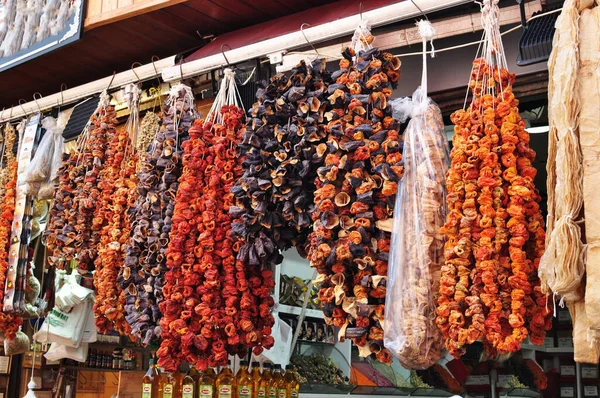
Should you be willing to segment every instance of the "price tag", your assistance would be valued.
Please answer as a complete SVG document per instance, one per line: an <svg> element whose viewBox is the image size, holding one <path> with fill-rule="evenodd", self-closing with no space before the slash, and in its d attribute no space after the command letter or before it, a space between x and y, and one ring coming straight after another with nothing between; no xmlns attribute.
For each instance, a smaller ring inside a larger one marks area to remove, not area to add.
<svg viewBox="0 0 600 398"><path fill-rule="evenodd" d="M472 375L467 377L466 384L469 385L488 385L490 384L490 380L489 375Z"/></svg>
<svg viewBox="0 0 600 398"><path fill-rule="evenodd" d="M543 345L543 347L548 348L553 348L554 346L554 338L552 337L545 337Z"/></svg>
<svg viewBox="0 0 600 398"><path fill-rule="evenodd" d="M597 397L598 395L598 387L596 386L584 386L584 396L591 397Z"/></svg>
<svg viewBox="0 0 600 398"><path fill-rule="evenodd" d="M498 375L498 378L497 385L502 388L510 388L509 382L513 375Z"/></svg>
<svg viewBox="0 0 600 398"><path fill-rule="evenodd" d="M561 348L572 348L573 346L573 342L572 337L562 337L558 338L558 347Z"/></svg>
<svg viewBox="0 0 600 398"><path fill-rule="evenodd" d="M582 378L587 378L594 379L598 378L598 369L597 367L589 366L583 366L581 370L582 370Z"/></svg>
<svg viewBox="0 0 600 398"><path fill-rule="evenodd" d="M561 365L560 368L560 374L563 376L575 376L575 366L571 365Z"/></svg>
<svg viewBox="0 0 600 398"><path fill-rule="evenodd" d="M566 323L571 322L571 318L570 313L568 310L559 310L558 313L558 321L562 323Z"/></svg>
<svg viewBox="0 0 600 398"><path fill-rule="evenodd" d="M560 390L560 396L565 398L574 397L574 387L561 387Z"/></svg>

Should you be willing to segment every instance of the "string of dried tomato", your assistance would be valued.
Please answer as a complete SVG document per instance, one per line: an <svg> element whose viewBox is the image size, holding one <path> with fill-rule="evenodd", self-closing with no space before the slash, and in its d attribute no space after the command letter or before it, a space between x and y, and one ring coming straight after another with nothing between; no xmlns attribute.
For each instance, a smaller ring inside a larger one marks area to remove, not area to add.
<svg viewBox="0 0 600 398"><path fill-rule="evenodd" d="M351 64L352 52L346 51L347 58L340 62L340 70L331 75L337 82L329 86L329 101L334 109L325 115L329 121L326 128L328 136L324 166L318 169L314 199L316 209L313 214L314 231L310 236L309 258L312 266L317 268L323 282L320 286L319 298L324 304L325 321L340 328L340 339L351 338L358 347L361 356L372 356L384 363L391 363L391 354L383 346L383 330L380 322L384 320L387 267L390 239L390 233L380 229L388 218L392 215L398 180L403 174L401 147L399 143L399 124L389 116L387 101L392 92L391 88L399 78L400 61L392 55L373 49L359 54L355 64Z"/></svg>
<svg viewBox="0 0 600 398"><path fill-rule="evenodd" d="M4 195L0 204L0 286L4 286L8 269L8 260L12 222L14 214L16 194L17 168L18 164L15 156L12 151L16 137L16 132L12 126L8 124L5 130L5 164L2 173L5 173L7 178ZM23 321L17 314L5 313L0 310L0 330L6 338L10 340L14 338ZM0 289L0 302L2 302L4 295L4 289Z"/></svg>

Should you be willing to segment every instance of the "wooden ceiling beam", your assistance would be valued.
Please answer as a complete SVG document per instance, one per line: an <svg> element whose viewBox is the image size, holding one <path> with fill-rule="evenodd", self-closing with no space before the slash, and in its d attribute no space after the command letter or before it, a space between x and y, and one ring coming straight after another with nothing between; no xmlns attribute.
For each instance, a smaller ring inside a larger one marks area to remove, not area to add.
<svg viewBox="0 0 600 398"><path fill-rule="evenodd" d="M121 0L89 0L87 4L87 9L86 18L84 22L84 30L87 31L94 28L123 20L181 3L188 1L186 0L141 0L132 2Z"/></svg>

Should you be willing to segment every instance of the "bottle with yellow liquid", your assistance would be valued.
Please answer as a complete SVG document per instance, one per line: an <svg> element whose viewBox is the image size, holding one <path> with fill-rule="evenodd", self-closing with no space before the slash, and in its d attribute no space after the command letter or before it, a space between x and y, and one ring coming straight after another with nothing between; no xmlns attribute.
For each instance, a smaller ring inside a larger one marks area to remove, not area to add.
<svg viewBox="0 0 600 398"><path fill-rule="evenodd" d="M198 379L198 392L199 390L198 398L215 398L215 388L216 380L217 376L215 372L212 368L207 368Z"/></svg>
<svg viewBox="0 0 600 398"><path fill-rule="evenodd" d="M181 385L181 398L196 398L196 390L197 392L196 384L196 380L195 376L197 376L197 371L193 365L191 365L189 370L182 380Z"/></svg>
<svg viewBox="0 0 600 398"><path fill-rule="evenodd" d="M228 364L222 368L219 374L216 379L215 385L217 398L235 398L235 393L236 381L235 376L230 368L231 364L228 360Z"/></svg>
<svg viewBox="0 0 600 398"><path fill-rule="evenodd" d="M155 359L150 359L148 371L143 378L142 383L142 398L160 398L159 393L160 375L155 364Z"/></svg>
<svg viewBox="0 0 600 398"><path fill-rule="evenodd" d="M253 380L251 375L248 369L249 361L240 361L240 369L239 369L236 377L237 391L237 398L252 398L253 394Z"/></svg>
<svg viewBox="0 0 600 398"><path fill-rule="evenodd" d="M162 376L162 398L178 398L178 384L176 376L171 372L165 372Z"/></svg>
<svg viewBox="0 0 600 398"><path fill-rule="evenodd" d="M260 367L260 362L252 362L251 374L253 385L252 398L266 398L266 388L262 390L262 394L259 394L260 384L261 379L262 379Z"/></svg>
<svg viewBox="0 0 600 398"><path fill-rule="evenodd" d="M272 384L275 388L277 398L287 398L287 392L286 385L282 371L281 365L276 364L278 365L274 365L273 378Z"/></svg>
<svg viewBox="0 0 600 398"><path fill-rule="evenodd" d="M300 385L297 379L292 365L286 365L286 373L284 379L286 383L287 395L290 398L298 398Z"/></svg>
<svg viewBox="0 0 600 398"><path fill-rule="evenodd" d="M267 379L267 398L277 398L277 381L274 376L275 376L275 366L272 364L268 364L263 373L263 378Z"/></svg>

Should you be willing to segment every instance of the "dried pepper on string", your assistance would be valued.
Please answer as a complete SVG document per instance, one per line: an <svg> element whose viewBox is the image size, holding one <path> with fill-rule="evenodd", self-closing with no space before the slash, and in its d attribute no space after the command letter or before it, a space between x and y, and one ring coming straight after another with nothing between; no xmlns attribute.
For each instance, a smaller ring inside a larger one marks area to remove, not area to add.
<svg viewBox="0 0 600 398"><path fill-rule="evenodd" d="M225 364L229 354L245 355L248 348L256 345L262 341L261 321L259 317L259 305L251 294L251 289L260 289L263 282L260 278L255 281L243 266L236 263L235 258L239 244L231 235L231 216L228 211L233 202L233 195L229 192L234 183L241 175L241 159L236 153L235 146L241 139L244 115L242 110L234 106L223 106L219 112L220 116L215 124L198 119L189 130L190 140L183 143L183 170L176 199L170 243L166 252L168 269L163 290L165 301L161 303L163 339L158 355L160 364L167 369L176 369L181 360L194 364L201 369ZM266 297L270 298L271 289L267 289Z"/></svg>
<svg viewBox="0 0 600 398"><path fill-rule="evenodd" d="M344 54L346 58L340 61L340 69L331 76L337 82L328 86L328 100L333 109L325 114L328 121L326 129L328 135L327 142L321 149L325 157L324 165L317 170L316 187L314 201L316 208L313 214L314 232L310 234L309 259L320 275L319 299L324 303L325 321L340 328L339 339L350 338L358 346L361 357L372 355L383 363L391 363L391 354L383 345L383 333L382 322L384 318L388 258L390 246L389 219L392 214L398 181L403 175L401 148L399 141L399 123L391 117L387 102L399 77L400 60L392 55L373 48L359 53L355 63L350 62L354 52L349 48Z"/></svg>
<svg viewBox="0 0 600 398"><path fill-rule="evenodd" d="M4 191L0 205L0 286L4 286L8 269L8 261L12 221L14 216L16 193L17 169L18 164L15 156L12 151L16 138L16 133L12 125L7 124L4 131L4 166L0 173L0 177L6 182L2 186ZM10 313L6 313L0 310L0 330L7 339L13 339L23 321L18 315ZM0 302L4 301L4 289L0 289Z"/></svg>
<svg viewBox="0 0 600 398"><path fill-rule="evenodd" d="M137 197L137 179L136 170L138 157L131 138L139 127L137 120L138 114L139 88L133 85L126 90L131 114L126 127L115 132L111 132L107 135L108 145L105 155L105 166L99 175L98 187L100 194L93 220L92 228L97 241L97 256L94 261L95 268L94 281L96 292L96 302L94 306L95 320L98 331L105 333L113 328L123 335L131 336L131 328L125 319L125 298L117 282L119 272L124 265L125 255L125 246L128 242L130 233L130 221L127 215L130 208L134 207Z"/></svg>
<svg viewBox="0 0 600 398"><path fill-rule="evenodd" d="M495 26L484 42L483 58L477 58L474 62L469 86L474 97L469 109L456 111L451 117L455 127L451 157L451 166L446 179L448 191L448 217L442 231L447 237L437 310L437 322L445 339L446 348L455 356L461 356L467 345L481 339L489 355L514 352L520 349L520 343L529 336L532 343L541 344L551 324L550 316L537 274L540 258L544 250L545 231L539 205L541 198L533 183L537 171L532 165L536 153L529 147L529 137L518 111L518 103L512 91L515 75L508 72L500 44L499 31L494 16L498 8L486 0L483 12L485 26Z"/></svg>

